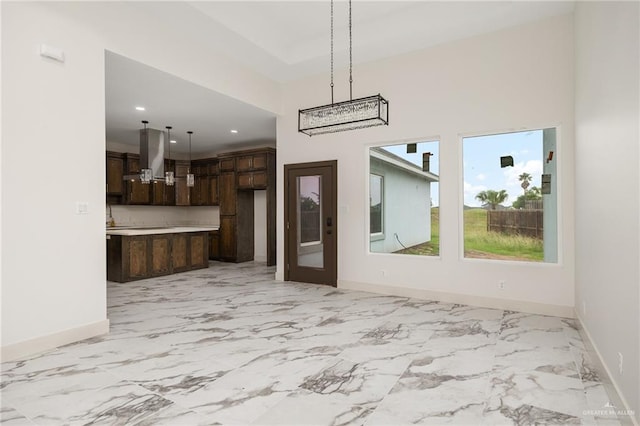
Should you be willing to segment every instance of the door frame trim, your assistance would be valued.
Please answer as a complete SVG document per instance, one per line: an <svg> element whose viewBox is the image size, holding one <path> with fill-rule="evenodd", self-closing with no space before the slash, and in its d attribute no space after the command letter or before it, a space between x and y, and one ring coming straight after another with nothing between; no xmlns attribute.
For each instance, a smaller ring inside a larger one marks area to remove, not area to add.
<svg viewBox="0 0 640 426"><path fill-rule="evenodd" d="M337 287L338 253L338 220L337 195L338 191L337 170L337 160L322 161L302 163L284 164L284 232L285 236L284 243L284 280L289 282L289 276L290 272L289 267L289 231L288 227L289 219L289 171L293 170L317 167L330 167L333 183L333 187L331 203L333 207L332 210L332 215L334 223L333 228L335 245L334 256L334 263L335 267L333 272L332 281L332 286Z"/></svg>

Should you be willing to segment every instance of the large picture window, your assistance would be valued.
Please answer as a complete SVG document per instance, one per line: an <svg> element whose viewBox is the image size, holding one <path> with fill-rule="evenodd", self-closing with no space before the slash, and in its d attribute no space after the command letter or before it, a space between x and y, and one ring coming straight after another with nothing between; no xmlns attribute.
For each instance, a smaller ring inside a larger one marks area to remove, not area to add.
<svg viewBox="0 0 640 426"><path fill-rule="evenodd" d="M464 233L464 257L469 258L539 262L557 262L558 252L557 239L557 167L556 128L469 137L463 138L464 190L464 207L463 211Z"/></svg>
<svg viewBox="0 0 640 426"><path fill-rule="evenodd" d="M420 142L389 145L369 148L370 173L369 178L369 252L439 256L439 240L438 163L439 155L438 142Z"/></svg>

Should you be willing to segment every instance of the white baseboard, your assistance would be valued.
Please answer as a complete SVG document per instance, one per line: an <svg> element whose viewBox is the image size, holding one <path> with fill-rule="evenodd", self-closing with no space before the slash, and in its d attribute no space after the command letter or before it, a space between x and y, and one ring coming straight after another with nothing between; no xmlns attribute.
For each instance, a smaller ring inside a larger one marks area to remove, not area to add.
<svg viewBox="0 0 640 426"><path fill-rule="evenodd" d="M267 257L265 254L264 256L258 255L254 255L254 261L257 262L267 262Z"/></svg>
<svg viewBox="0 0 640 426"><path fill-rule="evenodd" d="M43 336L0 347L0 362L4 362L18 360L63 346L72 343L108 333L109 331L109 320L105 319L97 322Z"/></svg>
<svg viewBox="0 0 640 426"><path fill-rule="evenodd" d="M604 361L602 355L590 334L578 312L576 311L575 316L578 320L579 332L585 344L587 352L591 360L594 364L594 367L604 386L611 403L617 407L624 407L623 411L630 412L630 407L614 378L615 377ZM640 426L640 412L634 416L623 416L619 415L618 419L622 425L629 426Z"/></svg>
<svg viewBox="0 0 640 426"><path fill-rule="evenodd" d="M402 297L408 297L426 300L433 300L441 302L463 304L467 305L529 313L570 318L574 318L575 314L573 306L553 305L515 300L503 299L454 293L439 292L435 291L403 287L397 287L378 284L365 283L350 281L338 280L338 288L362 291Z"/></svg>

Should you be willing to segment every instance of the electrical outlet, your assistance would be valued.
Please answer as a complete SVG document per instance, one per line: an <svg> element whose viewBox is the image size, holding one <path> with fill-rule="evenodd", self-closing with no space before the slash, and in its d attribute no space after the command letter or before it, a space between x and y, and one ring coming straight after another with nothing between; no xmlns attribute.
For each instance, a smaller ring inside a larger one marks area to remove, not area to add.
<svg viewBox="0 0 640 426"><path fill-rule="evenodd" d="M500 280L498 283L498 287L500 290L504 290L505 289L506 281L504 280Z"/></svg>
<svg viewBox="0 0 640 426"><path fill-rule="evenodd" d="M619 374L622 375L623 373L623 357L622 353L618 352L618 366Z"/></svg>
<svg viewBox="0 0 640 426"><path fill-rule="evenodd" d="M385 270L381 270L381 275L384 277L386 277L387 273L387 271Z"/></svg>

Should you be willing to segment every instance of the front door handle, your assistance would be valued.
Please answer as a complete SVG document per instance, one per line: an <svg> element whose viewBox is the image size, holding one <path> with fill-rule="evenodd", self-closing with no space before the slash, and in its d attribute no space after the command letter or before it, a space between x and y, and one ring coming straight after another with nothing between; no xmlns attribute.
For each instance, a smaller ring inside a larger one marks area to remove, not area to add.
<svg viewBox="0 0 640 426"><path fill-rule="evenodd" d="M333 226L332 225L332 218L330 217L328 217L326 221L326 225L329 227Z"/></svg>

